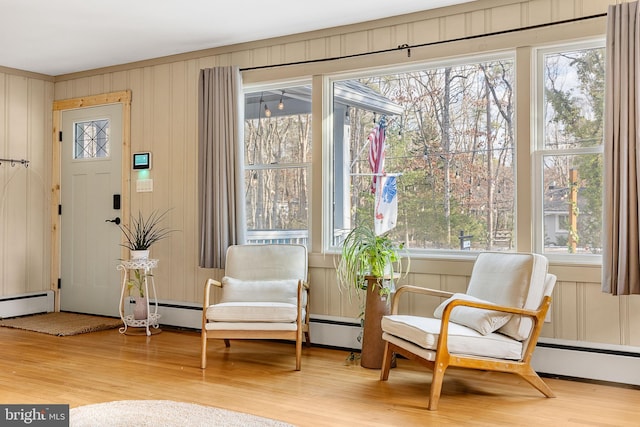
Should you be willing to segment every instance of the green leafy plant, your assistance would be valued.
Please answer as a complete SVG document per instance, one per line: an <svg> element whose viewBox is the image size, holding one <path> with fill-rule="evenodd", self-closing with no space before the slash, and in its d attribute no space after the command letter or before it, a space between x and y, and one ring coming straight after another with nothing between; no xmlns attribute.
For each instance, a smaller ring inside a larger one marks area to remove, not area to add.
<svg viewBox="0 0 640 427"><path fill-rule="evenodd" d="M123 232L127 242L121 246L134 250L148 250L152 244L167 237L173 230L162 227L160 224L168 212L168 210L161 213L154 211L146 218L139 212L137 218L132 216L130 225L120 224L120 227Z"/></svg>
<svg viewBox="0 0 640 427"><path fill-rule="evenodd" d="M402 254L405 245L394 243L387 233L377 236L371 227L364 225L359 225L348 234L343 243L341 258L336 268L338 283L341 290L349 292L350 296L359 290L366 289L367 285L366 276L372 276L377 278L378 292L382 295L388 295L391 291L391 287L383 285L384 277L392 278L398 275L402 276L403 270L407 273L409 266L409 257L406 255L407 265L403 265Z"/></svg>
<svg viewBox="0 0 640 427"><path fill-rule="evenodd" d="M145 274L143 270L139 269L134 269L131 278L127 282L127 288L130 296L133 289L135 289L140 298L145 298L145 279L152 276L152 274Z"/></svg>

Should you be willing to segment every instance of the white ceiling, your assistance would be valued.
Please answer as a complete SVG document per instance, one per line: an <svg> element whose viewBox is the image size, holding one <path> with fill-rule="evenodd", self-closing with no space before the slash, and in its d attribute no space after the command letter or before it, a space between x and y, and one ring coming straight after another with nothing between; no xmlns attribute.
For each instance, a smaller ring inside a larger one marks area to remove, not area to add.
<svg viewBox="0 0 640 427"><path fill-rule="evenodd" d="M0 66L47 74L52 76L204 49L366 21L467 2L472 0L264 0L11 0L0 0Z"/></svg>

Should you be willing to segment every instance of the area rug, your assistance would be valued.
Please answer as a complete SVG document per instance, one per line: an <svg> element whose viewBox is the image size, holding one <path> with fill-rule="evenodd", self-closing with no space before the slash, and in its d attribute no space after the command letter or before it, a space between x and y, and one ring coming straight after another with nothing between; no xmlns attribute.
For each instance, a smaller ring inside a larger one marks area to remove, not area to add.
<svg viewBox="0 0 640 427"><path fill-rule="evenodd" d="M291 424L243 413L194 404L164 400L125 400L81 406L70 410L70 427L144 427L148 426L177 427L217 426L226 427L240 426L273 427L291 427Z"/></svg>
<svg viewBox="0 0 640 427"><path fill-rule="evenodd" d="M110 329L122 326L122 320L119 318L114 318L82 314L65 312L53 312L49 313L33 315L0 320L0 326L8 327L32 331L59 336L67 336L103 330Z"/></svg>

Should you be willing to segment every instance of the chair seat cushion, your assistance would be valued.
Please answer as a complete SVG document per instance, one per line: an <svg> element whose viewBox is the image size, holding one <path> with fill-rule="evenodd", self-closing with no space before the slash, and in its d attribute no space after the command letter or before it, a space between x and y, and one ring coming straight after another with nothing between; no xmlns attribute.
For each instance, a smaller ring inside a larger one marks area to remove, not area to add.
<svg viewBox="0 0 640 427"><path fill-rule="evenodd" d="M451 354L460 354L496 358L514 360L519 360L522 356L523 347L521 342L496 332L484 335L471 328L451 322L449 322L448 339L448 349ZM382 331L429 350L436 350L441 324L440 319L406 315L387 315L382 318Z"/></svg>
<svg viewBox="0 0 640 427"><path fill-rule="evenodd" d="M273 322L277 323L296 322L297 318L297 305L279 302L226 302L209 306L206 311L206 317L208 321L223 322Z"/></svg>
<svg viewBox="0 0 640 427"><path fill-rule="evenodd" d="M486 335L497 330L508 322L512 315L508 313L471 307L461 306L457 306L452 309L449 319L452 322L469 327L477 331L482 335ZM492 304L491 302L485 301L466 294L456 293L450 298L444 301L441 305L437 307L434 313L434 317L440 319L447 304L454 300L462 300Z"/></svg>

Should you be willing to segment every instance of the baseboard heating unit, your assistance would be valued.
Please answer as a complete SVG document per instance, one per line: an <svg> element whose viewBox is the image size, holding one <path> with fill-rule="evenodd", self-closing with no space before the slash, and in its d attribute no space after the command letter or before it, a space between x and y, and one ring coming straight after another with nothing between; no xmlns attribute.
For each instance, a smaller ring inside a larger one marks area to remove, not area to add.
<svg viewBox="0 0 640 427"><path fill-rule="evenodd" d="M54 295L53 291L42 291L40 292L0 297L0 318L7 318L21 316L38 313L54 312Z"/></svg>

